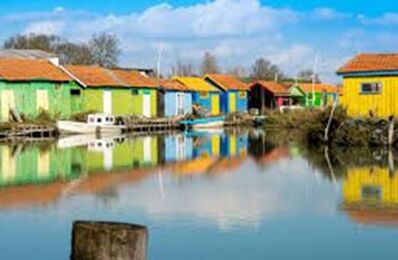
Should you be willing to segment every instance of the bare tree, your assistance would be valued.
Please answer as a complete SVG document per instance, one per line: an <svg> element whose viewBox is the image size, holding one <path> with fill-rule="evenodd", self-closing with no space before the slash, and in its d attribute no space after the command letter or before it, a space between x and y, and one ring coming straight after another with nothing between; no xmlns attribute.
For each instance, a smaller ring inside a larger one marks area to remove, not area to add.
<svg viewBox="0 0 398 260"><path fill-rule="evenodd" d="M192 63L185 63L179 60L171 67L172 75L175 76L180 76L184 77L193 76L197 75L195 67Z"/></svg>
<svg viewBox="0 0 398 260"><path fill-rule="evenodd" d="M253 79L260 80L266 80L283 79L284 77L283 73L280 70L277 66L273 64L269 61L263 58L261 58L256 60L252 67L251 76Z"/></svg>
<svg viewBox="0 0 398 260"><path fill-rule="evenodd" d="M121 51L119 45L121 44L115 34L109 34L104 32L97 35L93 35L93 36L89 43L89 47L91 51L92 59L93 63L103 67L108 67L108 68L117 66L119 56Z"/></svg>
<svg viewBox="0 0 398 260"><path fill-rule="evenodd" d="M312 82L313 78L315 75L315 81L319 83L321 80L319 76L319 74L315 74L314 76L314 72L312 69L303 69L297 74L298 80L306 82Z"/></svg>
<svg viewBox="0 0 398 260"><path fill-rule="evenodd" d="M201 71L202 75L209 74L219 73L219 66L218 68L216 57L211 54L212 53L206 52L204 55L201 67Z"/></svg>
<svg viewBox="0 0 398 260"><path fill-rule="evenodd" d="M93 59L89 46L86 44L76 44L67 42L60 44L57 48L56 53L58 54L60 59L63 64L82 65L89 65L93 64Z"/></svg>
<svg viewBox="0 0 398 260"><path fill-rule="evenodd" d="M238 65L236 66L231 68L226 72L229 74L239 78L245 78L248 76L247 69L245 67Z"/></svg>
<svg viewBox="0 0 398 260"><path fill-rule="evenodd" d="M39 34L41 35L31 34L25 35L19 35L13 36L6 40L3 44L3 48L8 49L33 49L40 50L48 52L54 52L61 40L58 36Z"/></svg>

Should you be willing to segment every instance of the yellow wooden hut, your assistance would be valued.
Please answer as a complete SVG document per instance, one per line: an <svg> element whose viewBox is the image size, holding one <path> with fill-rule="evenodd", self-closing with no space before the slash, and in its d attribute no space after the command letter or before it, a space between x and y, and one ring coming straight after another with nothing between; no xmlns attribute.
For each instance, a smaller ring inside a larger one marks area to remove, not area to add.
<svg viewBox="0 0 398 260"><path fill-rule="evenodd" d="M342 67L338 70L337 74L343 76L343 92L341 98L341 104L348 109L347 111L350 116L375 116L385 118L394 115L398 115L398 53L396 54L360 54L349 61Z"/></svg>

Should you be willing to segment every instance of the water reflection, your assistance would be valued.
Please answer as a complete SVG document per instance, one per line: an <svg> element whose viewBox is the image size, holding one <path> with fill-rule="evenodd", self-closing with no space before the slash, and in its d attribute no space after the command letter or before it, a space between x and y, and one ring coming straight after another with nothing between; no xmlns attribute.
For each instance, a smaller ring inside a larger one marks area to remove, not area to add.
<svg viewBox="0 0 398 260"><path fill-rule="evenodd" d="M130 137L124 136L99 139L89 136L75 136L60 140L56 143L0 145L0 218L5 224L18 218L17 225L22 228L36 230L30 234L38 237L39 248L55 248L50 250L25 250L30 254L25 256L24 251L9 249L7 258L44 258L41 252L51 252L54 259L64 258L68 251L68 228L75 219L95 219L138 223L147 225L151 233L149 248L150 259L185 259L197 254L197 259L252 258L290 259L284 244L304 259L321 258L329 245L340 247L331 254L336 259L344 259L342 252L352 252L350 245L369 241L381 248L395 252L389 245L368 234L360 237L356 236L358 223L364 230L369 225L391 229L398 221L398 190L396 154L386 150L352 149L305 149L294 143L286 143L269 138L268 134L258 130L237 131L173 133L163 136ZM10 234L17 241L26 234L12 230L5 231L0 239L3 244L10 244ZM392 241L395 237L388 233L381 233ZM313 244L320 240L324 241L313 248ZM298 241L297 237L302 235L305 239ZM249 250L239 250L242 245ZM221 247L230 250L215 250Z"/></svg>

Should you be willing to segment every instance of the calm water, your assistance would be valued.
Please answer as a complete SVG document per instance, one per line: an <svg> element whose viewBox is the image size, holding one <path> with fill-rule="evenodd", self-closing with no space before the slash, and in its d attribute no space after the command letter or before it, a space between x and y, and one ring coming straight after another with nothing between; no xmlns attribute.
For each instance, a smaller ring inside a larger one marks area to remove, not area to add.
<svg viewBox="0 0 398 260"><path fill-rule="evenodd" d="M149 244L148 253L150 259L388 259L397 259L398 225L398 182L395 170L394 154L383 151L356 150L340 151L311 151L300 149L297 145L277 143L260 131L237 133L197 133L137 138L111 138L100 140L78 137L41 145L0 145L0 259L69 259L72 221L79 219L121 221L146 225L149 230Z"/></svg>

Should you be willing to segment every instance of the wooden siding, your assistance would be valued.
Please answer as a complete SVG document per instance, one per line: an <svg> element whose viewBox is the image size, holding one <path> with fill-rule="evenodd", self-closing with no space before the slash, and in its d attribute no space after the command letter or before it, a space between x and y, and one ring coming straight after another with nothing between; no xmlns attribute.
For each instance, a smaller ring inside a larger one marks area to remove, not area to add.
<svg viewBox="0 0 398 260"><path fill-rule="evenodd" d="M29 118L33 118L39 115L42 106L47 107L46 111L52 116L58 118L65 119L76 113L80 110L79 106L75 104L72 107L71 89L79 89L76 83L64 83L42 82L10 82L0 81L0 93L5 92L5 91L11 94L13 99L16 110L20 113ZM0 107L7 106L6 103L9 100L2 100L0 97ZM8 118L0 114L0 121L7 121ZM48 94L43 95L38 99L37 92L46 93ZM74 102L81 97L75 97ZM41 101L41 105L37 103ZM76 102L80 104L80 101Z"/></svg>
<svg viewBox="0 0 398 260"><path fill-rule="evenodd" d="M368 116L371 112L376 116L385 118L391 115L398 116L398 77L365 77L361 78L343 78L343 95L341 98L341 102L342 106L346 107L347 111L350 116ZM361 83L377 83L382 83L382 88L381 93L375 94L361 94Z"/></svg>

